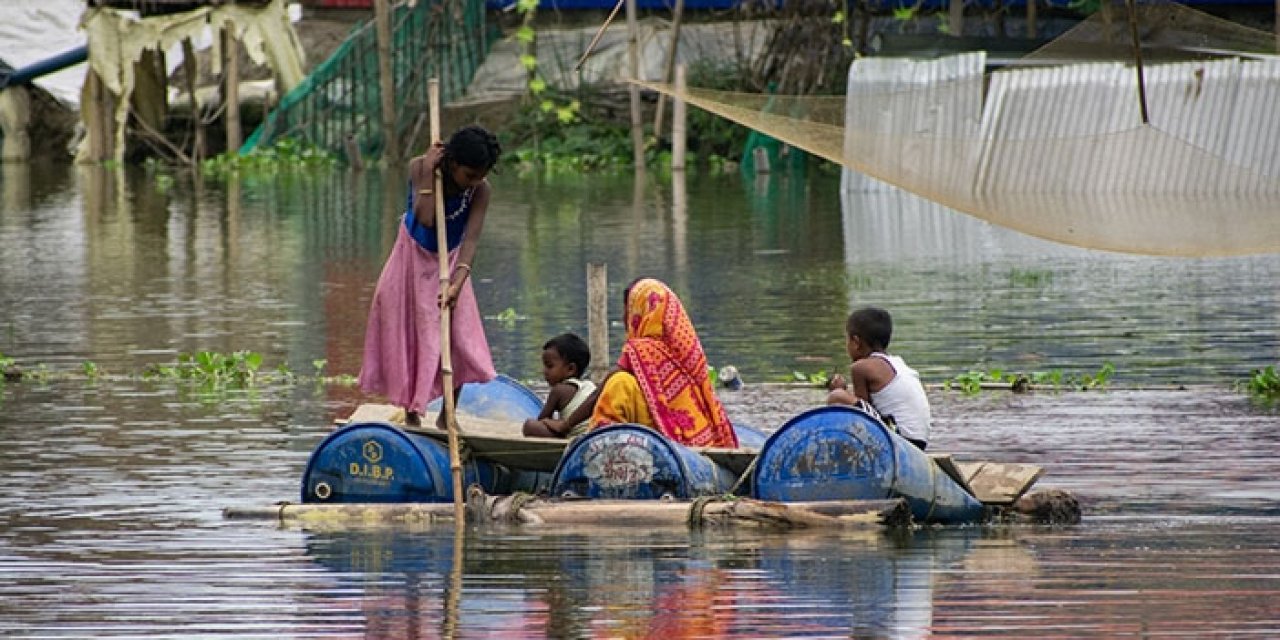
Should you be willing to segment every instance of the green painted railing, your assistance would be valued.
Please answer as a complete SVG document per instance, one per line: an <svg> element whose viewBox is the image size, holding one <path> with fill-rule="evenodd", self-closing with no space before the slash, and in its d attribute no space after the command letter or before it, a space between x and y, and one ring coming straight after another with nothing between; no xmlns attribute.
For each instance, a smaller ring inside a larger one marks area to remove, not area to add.
<svg viewBox="0 0 1280 640"><path fill-rule="evenodd" d="M288 137L322 148L346 160L349 138L354 141L363 157L379 157L385 147L381 119L376 30L372 19L356 28L328 59L316 67L300 85L286 95L241 147L241 155ZM484 0L419 0L413 7L401 3L392 12L392 65L396 97L396 132L400 140L412 139L425 132L428 113L428 79L439 77L443 104L462 95L488 50Z"/></svg>

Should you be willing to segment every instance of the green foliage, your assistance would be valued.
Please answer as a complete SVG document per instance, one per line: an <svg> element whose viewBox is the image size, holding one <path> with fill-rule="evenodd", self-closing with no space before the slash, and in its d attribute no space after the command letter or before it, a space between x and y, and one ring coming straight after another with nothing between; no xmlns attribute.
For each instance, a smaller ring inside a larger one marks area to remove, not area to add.
<svg viewBox="0 0 1280 640"><path fill-rule="evenodd" d="M245 388L251 386L262 361L262 354L250 351L238 351L231 354L225 354L209 351L201 351L194 354L180 353L176 365L161 365L153 367L144 376L153 379L163 379L179 381L188 381L219 388Z"/></svg>
<svg viewBox="0 0 1280 640"><path fill-rule="evenodd" d="M629 132L626 127L580 116L574 100L573 117L566 122L567 114L549 100L520 109L507 133L515 140L514 158L521 171L540 169L549 173L572 173L605 171L627 168L632 165L632 149Z"/></svg>
<svg viewBox="0 0 1280 640"><path fill-rule="evenodd" d="M810 373L806 373L799 371L793 371L789 380L795 382L804 383L814 387L826 388L830 381L831 377L829 373L822 371Z"/></svg>
<svg viewBox="0 0 1280 640"><path fill-rule="evenodd" d="M82 370L86 378L91 381L98 379L101 375L101 371L97 364L91 361L85 361L82 365Z"/></svg>
<svg viewBox="0 0 1280 640"><path fill-rule="evenodd" d="M1038 287L1044 286L1052 282L1054 272L1047 270L1024 269L1012 268L1009 273L1009 279L1011 284L1015 286Z"/></svg>
<svg viewBox="0 0 1280 640"><path fill-rule="evenodd" d="M270 176L289 171L308 171L329 170L337 165L337 157L325 150L290 138L281 138L271 147L257 150L249 154L228 153L204 160L201 165L202 174L208 178L224 179L231 176L247 175L258 176Z"/></svg>
<svg viewBox="0 0 1280 640"><path fill-rule="evenodd" d="M1257 399L1271 401L1280 400L1280 374L1274 366L1268 366L1262 369L1254 370L1248 379L1237 385Z"/></svg>
<svg viewBox="0 0 1280 640"><path fill-rule="evenodd" d="M967 394L975 394L981 391L984 385L1006 386L1017 392L1027 391L1033 388L1050 388L1071 387L1083 390L1100 389L1106 387L1114 376L1115 368L1110 362L1105 362L1097 372L1077 376L1059 371L1010 372L997 368L986 370L972 370L958 374L944 383L945 388L959 390Z"/></svg>

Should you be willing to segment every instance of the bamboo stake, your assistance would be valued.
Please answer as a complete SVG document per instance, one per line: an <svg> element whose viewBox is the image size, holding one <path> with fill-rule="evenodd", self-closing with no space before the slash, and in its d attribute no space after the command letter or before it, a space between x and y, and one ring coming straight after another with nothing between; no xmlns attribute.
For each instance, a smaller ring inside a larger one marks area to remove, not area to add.
<svg viewBox="0 0 1280 640"><path fill-rule="evenodd" d="M623 7L626 0L618 0L613 9L596 33L591 41L574 67L574 72L579 71L582 66L590 55L608 27L614 19L621 8Z"/></svg>
<svg viewBox="0 0 1280 640"><path fill-rule="evenodd" d="M396 122L396 95L395 97L392 57L392 36L390 0L375 0L375 15L381 110L382 129L384 141L384 158L388 167L392 167L399 158L399 150L395 134ZM433 106L432 111L434 118L435 111Z"/></svg>
<svg viewBox="0 0 1280 640"><path fill-rule="evenodd" d="M638 24L637 23L637 0L625 0L628 37L628 65L630 80L629 84L631 135L633 146L633 162L635 170L638 174L644 171L644 139L639 88L636 82L639 78Z"/></svg>
<svg viewBox="0 0 1280 640"><path fill-rule="evenodd" d="M1127 0L1128 15L1135 60L1135 65L1137 77L1138 93L1142 122L1145 126L1150 123L1146 97L1144 72L1141 51L1141 43L1139 34L1135 4L1134 0Z"/></svg>
<svg viewBox="0 0 1280 640"><path fill-rule="evenodd" d="M441 371L443 379L443 410L447 428L456 522L464 522L465 504L463 496L463 476L459 453L458 438L458 427L456 419L451 350L451 311L446 305L440 308L441 342ZM437 239L437 253L439 261L439 287L442 295L449 286L449 259L444 208L443 179L438 166L434 181L435 212ZM433 142L441 139L439 78L430 78L428 86L430 113L430 134Z"/></svg>
<svg viewBox="0 0 1280 640"><path fill-rule="evenodd" d="M677 97L673 101L672 130L672 159L671 163L673 171L684 171L686 164L687 142L686 124L687 120L687 108L684 96L687 89L686 82L686 69L684 65L677 65L675 72L675 85Z"/></svg>
<svg viewBox="0 0 1280 640"><path fill-rule="evenodd" d="M675 72L684 5L684 0L677 0L673 12L672 37L668 53L667 63L662 82L667 83L672 81L672 77ZM657 102L654 125L654 135L660 137L662 135L666 97L660 93Z"/></svg>
<svg viewBox="0 0 1280 640"><path fill-rule="evenodd" d="M598 362L606 362L609 351L607 305L607 263L593 263L587 264L588 329L588 342L590 350ZM594 367L591 379L598 384L602 384L608 366Z"/></svg>
<svg viewBox="0 0 1280 640"><path fill-rule="evenodd" d="M240 83L239 62L239 44L233 27L229 27L223 30L224 72L224 106L226 110L225 132L226 144L226 153L234 155L238 153L243 140L242 133L239 88ZM193 93L193 110L195 106Z"/></svg>
<svg viewBox="0 0 1280 640"><path fill-rule="evenodd" d="M203 117L203 111L197 97L198 67L193 45L190 37L182 40L183 66L187 81L187 90L190 96L192 125L194 142L193 141L192 163L198 167L205 155L205 139Z"/></svg>

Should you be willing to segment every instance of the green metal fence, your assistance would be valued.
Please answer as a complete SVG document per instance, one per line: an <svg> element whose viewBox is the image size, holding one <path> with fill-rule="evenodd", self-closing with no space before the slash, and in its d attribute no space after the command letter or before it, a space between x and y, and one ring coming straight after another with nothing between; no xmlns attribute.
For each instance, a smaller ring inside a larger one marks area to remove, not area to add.
<svg viewBox="0 0 1280 640"><path fill-rule="evenodd" d="M241 155L288 137L322 148L346 160L347 139L353 139L363 157L379 157L385 147L381 122L381 100L378 68L376 31L372 19L356 28L329 58L315 68L301 84L286 95L241 147ZM428 113L428 79L439 77L442 104L462 95L488 50L484 0L418 0L412 7L402 2L392 11L392 73L395 81L396 133L401 141L425 132Z"/></svg>

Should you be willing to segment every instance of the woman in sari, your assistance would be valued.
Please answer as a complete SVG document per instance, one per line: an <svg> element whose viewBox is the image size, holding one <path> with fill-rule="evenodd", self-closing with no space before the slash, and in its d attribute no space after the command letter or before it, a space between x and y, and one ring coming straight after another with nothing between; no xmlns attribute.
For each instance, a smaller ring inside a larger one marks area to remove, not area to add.
<svg viewBox="0 0 1280 640"><path fill-rule="evenodd" d="M711 384L706 358L693 326L676 294L660 281L646 278L632 283L625 295L626 341L615 369L603 383L591 416L591 428L616 423L643 424L654 428L674 441L688 446L737 448L737 437Z"/></svg>

